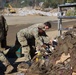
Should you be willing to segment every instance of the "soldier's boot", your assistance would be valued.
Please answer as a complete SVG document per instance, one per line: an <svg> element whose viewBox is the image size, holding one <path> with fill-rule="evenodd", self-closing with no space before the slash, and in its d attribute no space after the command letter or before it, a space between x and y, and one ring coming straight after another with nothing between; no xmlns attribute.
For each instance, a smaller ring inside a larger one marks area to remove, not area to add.
<svg viewBox="0 0 76 75"><path fill-rule="evenodd" d="M13 72L11 71L15 68L11 65L8 65L6 69L5 74L7 74L11 72Z"/></svg>

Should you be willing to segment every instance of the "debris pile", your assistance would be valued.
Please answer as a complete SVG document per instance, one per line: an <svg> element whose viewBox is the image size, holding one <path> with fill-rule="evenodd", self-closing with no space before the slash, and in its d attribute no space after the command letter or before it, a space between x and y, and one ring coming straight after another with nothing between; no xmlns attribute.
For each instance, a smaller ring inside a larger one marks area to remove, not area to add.
<svg viewBox="0 0 76 75"><path fill-rule="evenodd" d="M32 9L30 10L22 10L24 9L17 11L19 12L17 13L22 16L26 15L24 16L29 15L37 15L50 16L57 16L57 13L52 13L54 12L50 13L52 12L46 12L39 10Z"/></svg>
<svg viewBox="0 0 76 75"><path fill-rule="evenodd" d="M4 14L7 15L20 16L35 15L46 16L57 16L58 12L47 12L39 10L27 8L18 8L20 9L16 9L16 11L17 13L12 14L8 12Z"/></svg>

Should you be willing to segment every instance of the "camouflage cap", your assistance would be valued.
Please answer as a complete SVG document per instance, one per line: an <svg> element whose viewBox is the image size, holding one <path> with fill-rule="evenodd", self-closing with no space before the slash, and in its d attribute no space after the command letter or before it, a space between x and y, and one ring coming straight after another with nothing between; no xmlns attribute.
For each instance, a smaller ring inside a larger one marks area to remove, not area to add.
<svg viewBox="0 0 76 75"><path fill-rule="evenodd" d="M44 23L39 23L38 26L38 28L43 29L44 27Z"/></svg>

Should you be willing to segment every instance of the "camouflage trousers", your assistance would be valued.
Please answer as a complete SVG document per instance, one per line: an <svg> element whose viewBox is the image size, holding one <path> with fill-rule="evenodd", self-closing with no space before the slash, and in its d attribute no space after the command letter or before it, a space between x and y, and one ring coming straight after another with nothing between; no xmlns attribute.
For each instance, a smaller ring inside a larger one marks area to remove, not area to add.
<svg viewBox="0 0 76 75"><path fill-rule="evenodd" d="M6 66L10 64L2 52L0 52L0 61Z"/></svg>
<svg viewBox="0 0 76 75"><path fill-rule="evenodd" d="M25 62L30 60L31 58L30 54L30 50L29 46L25 46L27 47L22 47L22 54L24 54L25 60Z"/></svg>

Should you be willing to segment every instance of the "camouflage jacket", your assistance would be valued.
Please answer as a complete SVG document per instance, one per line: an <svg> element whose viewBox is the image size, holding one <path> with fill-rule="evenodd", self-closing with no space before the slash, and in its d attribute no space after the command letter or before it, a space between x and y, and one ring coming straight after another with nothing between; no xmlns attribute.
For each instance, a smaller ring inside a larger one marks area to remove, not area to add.
<svg viewBox="0 0 76 75"><path fill-rule="evenodd" d="M35 24L27 28L25 28L21 30L17 33L17 36L18 40L20 43L21 45L21 41L25 41L25 37L27 39L32 37L33 36L34 36L36 41L41 45L43 45L42 41L39 39L38 31L38 27L43 29L44 27L43 23L38 23L40 24Z"/></svg>

